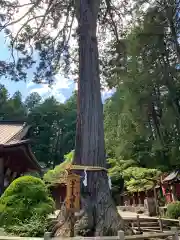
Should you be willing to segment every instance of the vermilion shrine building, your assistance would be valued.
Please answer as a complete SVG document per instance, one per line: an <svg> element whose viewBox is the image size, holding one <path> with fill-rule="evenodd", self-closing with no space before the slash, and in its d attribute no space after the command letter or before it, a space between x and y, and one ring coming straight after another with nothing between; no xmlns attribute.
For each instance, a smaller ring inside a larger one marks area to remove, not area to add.
<svg viewBox="0 0 180 240"><path fill-rule="evenodd" d="M172 172L162 180L162 188L163 194L165 197L167 203L169 203L175 201L180 201L180 170L177 170Z"/></svg>
<svg viewBox="0 0 180 240"><path fill-rule="evenodd" d="M140 205L144 205L144 200L147 198L153 198L157 197L158 202L159 200L158 198L159 194L164 197L165 201L165 205L166 204L176 201L180 201L180 170L177 170L172 172L168 175L169 174L163 174L159 180L157 185L153 188L148 190L149 191L144 191L132 193L125 192L120 195L121 196L120 203L122 205L135 206Z"/></svg>
<svg viewBox="0 0 180 240"><path fill-rule="evenodd" d="M41 168L31 150L30 144L30 140L27 139L29 132L30 127L26 123L14 121L0 121L0 195L4 190L13 180L22 175L28 172L40 172Z"/></svg>

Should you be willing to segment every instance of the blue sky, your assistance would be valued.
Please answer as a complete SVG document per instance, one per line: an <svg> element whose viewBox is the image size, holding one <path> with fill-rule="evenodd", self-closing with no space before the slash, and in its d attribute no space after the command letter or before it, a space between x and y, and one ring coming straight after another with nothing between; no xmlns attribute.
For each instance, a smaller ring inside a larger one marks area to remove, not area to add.
<svg viewBox="0 0 180 240"><path fill-rule="evenodd" d="M28 91L27 92L27 87L26 83L22 82L20 83L16 83L3 78L0 78L0 83L5 85L7 88L10 94L12 95L15 91L20 90L24 96L26 96ZM1 56L1 60L8 60L9 56L9 54L8 49L6 44L5 39L2 33L0 35Z"/></svg>
<svg viewBox="0 0 180 240"><path fill-rule="evenodd" d="M50 96L54 96L58 101L63 102L69 98L72 94L76 87L74 81L69 79L65 79L61 74L58 74L55 78L55 82L51 88L47 86L49 85L43 84L36 84L31 81L32 77L32 71L28 71L28 77L26 82L21 81L19 82L14 82L10 80L4 78L0 78L0 83L5 85L9 92L11 96L12 96L15 91L19 90L22 94L23 99L25 99L30 93L35 92L39 93L43 99L44 99ZM0 37L1 55L0 60L8 60L10 56L8 49L7 44L4 37L2 33L0 33ZM103 100L107 98L112 95L112 91L104 91L102 94L102 98Z"/></svg>

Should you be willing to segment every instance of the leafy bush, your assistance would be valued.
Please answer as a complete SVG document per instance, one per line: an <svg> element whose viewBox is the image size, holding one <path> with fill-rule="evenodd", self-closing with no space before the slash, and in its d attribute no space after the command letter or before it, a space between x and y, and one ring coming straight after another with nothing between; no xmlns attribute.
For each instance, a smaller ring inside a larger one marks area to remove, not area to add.
<svg viewBox="0 0 180 240"><path fill-rule="evenodd" d="M167 209L167 210L166 214L168 218L177 219L180 217L180 202L178 201L168 204Z"/></svg>
<svg viewBox="0 0 180 240"><path fill-rule="evenodd" d="M28 228L28 224L34 223L34 228L36 228L37 226L37 231L43 231L44 226L40 223L46 219L47 215L53 212L54 208L54 201L50 198L49 193L44 182L40 179L32 176L23 176L13 181L3 194L0 199L0 225L6 227L4 228L8 230L13 229L20 229L27 233L31 231L37 232L34 230L30 229L30 225ZM22 229L28 229L28 232ZM39 226L40 224L41 228Z"/></svg>
<svg viewBox="0 0 180 240"><path fill-rule="evenodd" d="M120 186L120 182L118 182L122 179L124 179L126 189L130 192L135 192L148 190L152 188L154 184L154 180L157 180L161 173L162 172L156 169L152 169L139 167L135 161L131 159L127 160L115 159L108 159L108 163L112 166L109 170L109 174L111 177L113 185L114 186L118 189L117 187Z"/></svg>
<svg viewBox="0 0 180 240"><path fill-rule="evenodd" d="M159 170L155 169L146 168L138 167L130 167L123 171L123 176L125 180L125 184L128 191L131 192L138 192L148 190L152 188L154 184L154 181L158 179L161 173Z"/></svg>
<svg viewBox="0 0 180 240"><path fill-rule="evenodd" d="M67 154L64 156L65 160L64 162L54 168L55 169L50 170L46 173L45 173L43 178L45 182L50 183L56 183L58 181L59 183L59 179L62 178L63 178L65 169L68 165L72 163L73 158L74 154L74 151L71 151L71 152Z"/></svg>
<svg viewBox="0 0 180 240"><path fill-rule="evenodd" d="M47 229L48 223L46 218L45 217L33 216L33 217L29 219L24 221L25 222L18 222L14 225L8 225L4 227L4 228L6 232L17 236L24 237L42 237Z"/></svg>
<svg viewBox="0 0 180 240"><path fill-rule="evenodd" d="M137 167L137 163L133 160L132 159L128 160L114 159L110 158L107 160L111 167L109 170L109 174L111 177L112 181L115 181L121 179L122 176L124 171L130 167Z"/></svg>

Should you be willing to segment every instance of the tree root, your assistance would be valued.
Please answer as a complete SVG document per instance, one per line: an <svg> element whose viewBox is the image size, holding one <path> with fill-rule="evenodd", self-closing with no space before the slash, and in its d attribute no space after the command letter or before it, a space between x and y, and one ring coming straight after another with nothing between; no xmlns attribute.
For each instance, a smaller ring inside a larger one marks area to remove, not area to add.
<svg viewBox="0 0 180 240"><path fill-rule="evenodd" d="M107 177L106 173L100 172L102 173L96 173L92 172L87 174L89 174L88 183L87 187L81 188L81 214L76 214L74 218L75 221L74 230L75 235L80 236L117 236L119 230L124 230L126 235L133 234L131 227L125 224L123 220L119 214L115 205L112 199L110 190L107 183ZM69 237L70 235L71 222L65 209L63 208L58 218L59 222L53 229L54 236L58 237L59 236L65 237Z"/></svg>
<svg viewBox="0 0 180 240"><path fill-rule="evenodd" d="M117 231L121 229L125 231L125 234L132 235L133 233L132 228L129 226L124 224L124 222L112 204L110 204L108 208L107 208L102 211L97 205L93 204L90 198L88 197L87 197L82 199L83 206L83 210L80 215L75 215L75 221L74 230L75 236L81 236L85 237L96 236L112 236L117 235ZM67 212L62 209L61 213L58 217L59 221L52 229L52 236L58 236L69 237L70 235L70 216ZM97 214L101 210L101 214L97 215Z"/></svg>

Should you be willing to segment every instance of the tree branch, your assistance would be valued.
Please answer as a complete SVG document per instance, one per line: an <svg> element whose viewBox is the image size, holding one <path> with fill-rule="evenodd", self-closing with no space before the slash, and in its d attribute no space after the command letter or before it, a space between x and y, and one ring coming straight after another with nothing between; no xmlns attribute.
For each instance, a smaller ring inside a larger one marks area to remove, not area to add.
<svg viewBox="0 0 180 240"><path fill-rule="evenodd" d="M5 25L1 27L0 31L1 31L9 26L13 25L21 21L22 20L30 13L36 8L41 1L42 0L37 0L31 8L29 8L27 12L22 16L18 19L11 22L5 24Z"/></svg>

